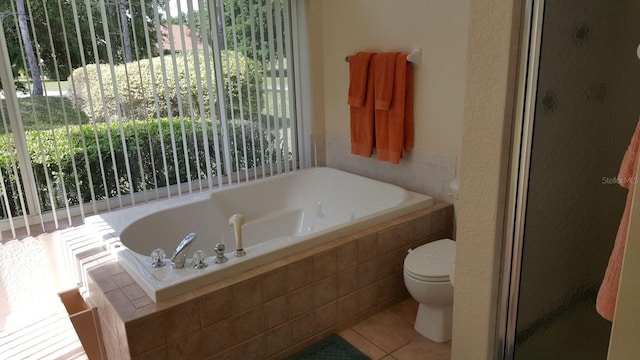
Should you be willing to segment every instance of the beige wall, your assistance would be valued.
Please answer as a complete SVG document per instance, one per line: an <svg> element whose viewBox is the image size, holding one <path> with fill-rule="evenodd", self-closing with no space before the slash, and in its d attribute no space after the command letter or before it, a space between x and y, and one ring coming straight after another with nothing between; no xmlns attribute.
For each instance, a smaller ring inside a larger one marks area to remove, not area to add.
<svg viewBox="0 0 640 360"><path fill-rule="evenodd" d="M310 23L311 31L322 33L313 35L311 52L313 57L322 59L322 68L311 67L314 76L322 78L322 84L313 83L313 92L322 94L323 107L314 110L314 130L324 132L327 146L327 165L370 176L401 185L407 188L444 198L447 190L445 186L456 174L456 163L462 147L462 127L464 104L468 23L468 0L447 1L433 0L311 0L309 4ZM397 166L350 154L349 108L346 102L349 83L348 65L345 61L345 57L358 51L407 51L413 48L422 48L422 62L415 70L415 149Z"/></svg>
<svg viewBox="0 0 640 360"><path fill-rule="evenodd" d="M497 298L502 241L504 209L509 151L510 126L512 122L512 101L514 97L515 65L520 14L518 9L514 9L521 1L473 0L471 7L471 19L469 33L468 77L463 136L464 145L461 157L461 188L458 212L456 273L454 301L453 360L478 359L493 359L495 337Z"/></svg>
<svg viewBox="0 0 640 360"><path fill-rule="evenodd" d="M323 41L311 44L311 54L323 67L310 69L321 82L311 84L315 102L322 101L323 106L314 106L313 120L317 138L325 138L327 164L394 183L443 198L447 190L443 185L460 171L461 189L458 218L456 286L454 304L453 360L493 358L496 304L502 234L503 214L513 93L517 32L512 36L512 20L519 17L513 2L496 0L437 1L433 0L311 0L309 4L310 32L321 32L312 38ZM343 58L359 50L404 50L421 46L424 60L416 72L416 149L397 166L380 164L374 160L349 155L349 110L346 104L348 85L348 67Z"/></svg>

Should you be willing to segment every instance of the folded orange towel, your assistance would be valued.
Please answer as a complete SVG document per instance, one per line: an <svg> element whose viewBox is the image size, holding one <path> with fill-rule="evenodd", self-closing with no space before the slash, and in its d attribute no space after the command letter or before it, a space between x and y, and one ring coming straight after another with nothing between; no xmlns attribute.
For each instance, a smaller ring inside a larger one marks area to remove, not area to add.
<svg viewBox="0 0 640 360"><path fill-rule="evenodd" d="M619 184L623 187L629 189L628 191L625 209L619 227L615 241L613 250L596 301L596 309L601 316L612 322L616 304L622 264L624 255L630 217L631 207L635 185L637 181L636 166L640 149L640 121L636 128L630 144L625 153L618 176Z"/></svg>
<svg viewBox="0 0 640 360"><path fill-rule="evenodd" d="M407 61L407 54L390 53L394 55L391 60L384 59L385 65L375 69L382 69L381 74L376 74L376 113L375 125L377 160L388 161L394 164L398 164L403 155L404 149L411 149L413 145L413 82L412 67ZM388 111L382 110L383 106L378 106L378 94L387 94L389 89L379 89L379 78L383 79L383 86L388 86L392 88L390 97L391 101ZM387 61L393 63L394 71L389 71Z"/></svg>
<svg viewBox="0 0 640 360"><path fill-rule="evenodd" d="M349 58L350 70L350 82L348 98L348 103L350 107L351 149L353 154L369 157L372 155L374 142L374 90L372 58L374 53L360 52Z"/></svg>

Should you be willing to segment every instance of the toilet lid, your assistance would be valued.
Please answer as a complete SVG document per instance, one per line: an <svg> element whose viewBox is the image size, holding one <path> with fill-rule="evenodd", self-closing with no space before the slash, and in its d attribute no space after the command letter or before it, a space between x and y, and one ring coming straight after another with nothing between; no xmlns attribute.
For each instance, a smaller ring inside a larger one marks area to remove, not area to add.
<svg viewBox="0 0 640 360"><path fill-rule="evenodd" d="M418 247L412 250L410 250L404 261L404 270L411 276L419 280L435 282L449 281L449 274L453 273L455 262L455 242L450 239L442 239Z"/></svg>

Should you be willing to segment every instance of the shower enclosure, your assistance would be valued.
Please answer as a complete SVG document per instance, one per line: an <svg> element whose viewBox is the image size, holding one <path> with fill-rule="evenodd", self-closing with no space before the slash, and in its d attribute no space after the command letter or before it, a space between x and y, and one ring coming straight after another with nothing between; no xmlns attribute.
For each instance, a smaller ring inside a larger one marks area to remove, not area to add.
<svg viewBox="0 0 640 360"><path fill-rule="evenodd" d="M513 219L509 232L514 238L507 246L505 273L510 274L505 281L502 302L505 309L505 336L500 343L505 359L528 360L560 359L605 360L607 355L611 324L596 313L595 298L605 270L624 208L627 191L617 184L616 178L622 158L640 115L640 61L636 55L640 34L640 2L633 0L610 2L598 0L530 0L524 8L526 35L522 55L520 108L523 117L516 123L511 204Z"/></svg>

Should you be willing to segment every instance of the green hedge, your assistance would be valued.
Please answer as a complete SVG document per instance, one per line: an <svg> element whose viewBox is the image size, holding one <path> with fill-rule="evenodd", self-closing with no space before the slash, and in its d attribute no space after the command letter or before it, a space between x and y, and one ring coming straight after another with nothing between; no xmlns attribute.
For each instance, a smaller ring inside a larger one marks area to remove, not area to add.
<svg viewBox="0 0 640 360"><path fill-rule="evenodd" d="M74 104L81 107L87 115L97 122L105 121L105 110L111 120L117 119L116 104L120 104L125 119L145 119L157 117L179 116L178 105L181 101L184 116L189 116L189 98L193 103L194 117L199 117L196 63L197 58L202 81L203 101L206 119L210 117L210 109L218 109L218 95L215 90L214 65L210 58L213 88L207 86L206 63L203 53L195 55L191 52L186 52L186 66L184 56L180 53L176 55L175 72L172 56L155 57L150 61L146 59L114 67L116 88L119 100L117 103L113 83L106 80L111 79L111 68L107 63L97 66L93 64L74 70L72 79L70 78L69 88ZM228 117L235 111L235 118L240 118L240 107L245 119L249 119L248 110L257 115L262 110L257 107L256 88L262 89L262 72L256 63L241 54L226 50L222 54L223 82L226 95L225 102ZM157 92L159 114L156 113L154 91ZM210 104L209 91L213 91L214 105ZM162 62L167 80L167 91L165 88ZM242 107L239 100L239 90L242 90ZM103 80L103 92L101 92L99 78ZM187 69L190 77L187 85ZM250 97L246 96L248 89Z"/></svg>
<svg viewBox="0 0 640 360"><path fill-rule="evenodd" d="M165 119L158 120L124 122L121 129L119 123L87 125L69 127L69 137L64 127L45 132L26 131L27 144L43 209L48 210L52 208L47 185L46 168L53 188L56 207L64 206L63 183L66 190L69 206L80 203L74 176L74 160L80 185L80 192L83 202L91 201L90 185L94 187L96 200L117 196L117 184L122 194L130 194L130 188L124 159L129 158L132 186L135 192L158 187L177 184L176 169L170 132L172 126L175 136L180 182L187 181L186 161L183 149L182 125L185 129L191 180L202 179L217 175L211 121L205 124L209 139L208 144L212 166L211 173L206 173L206 162L202 136L202 122L185 119L183 124L179 119ZM254 136L250 137L249 122L237 121L234 125L228 127L232 159L238 158L239 168L259 166L264 158L266 163L275 161L277 144L273 135L264 132L261 140L254 123ZM16 157L11 134L0 137L0 170L4 176L5 187L12 206L11 212L14 216L21 215L15 178L10 177L12 164ZM245 159L243 148L251 149L254 143L256 149L260 149L260 139L265 146L264 150L254 156L249 150ZM193 134L195 129L200 173L197 168ZM164 147L167 164L165 169L162 158L162 143ZM7 217L3 204L0 208L0 217ZM242 142L242 127L244 125L247 143ZM100 158L103 164L105 182L102 181ZM122 132L127 146L127 153L123 149ZM234 143L234 137L231 131L235 131L239 143ZM113 156L109 144L109 134L112 138ZM218 126L219 141L222 145L220 125ZM82 137L87 147L86 160ZM234 172L238 168L234 160L232 167ZM160 142L160 130L164 138ZM118 177L114 172L114 162Z"/></svg>

